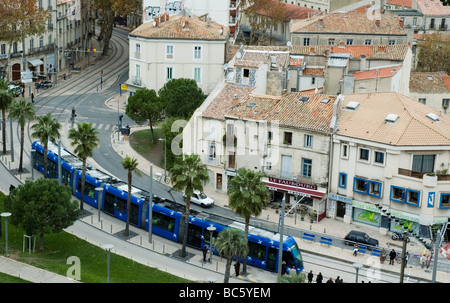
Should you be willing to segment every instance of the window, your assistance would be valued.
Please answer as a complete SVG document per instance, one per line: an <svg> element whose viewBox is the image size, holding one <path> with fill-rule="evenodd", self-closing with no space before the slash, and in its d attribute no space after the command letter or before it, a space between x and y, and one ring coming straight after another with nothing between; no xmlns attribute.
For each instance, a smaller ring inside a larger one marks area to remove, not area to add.
<svg viewBox="0 0 450 303"><path fill-rule="evenodd" d="M316 81L314 80L316 80L315 77L312 77L311 80L311 84L314 85Z"/></svg>
<svg viewBox="0 0 450 303"><path fill-rule="evenodd" d="M348 152L349 148L348 144L342 144L341 147L341 158L349 159L348 158Z"/></svg>
<svg viewBox="0 0 450 303"><path fill-rule="evenodd" d="M194 46L194 59L200 60L202 57L202 47L200 46Z"/></svg>
<svg viewBox="0 0 450 303"><path fill-rule="evenodd" d="M435 27L435 19L433 18L431 18L430 25L430 29L434 29Z"/></svg>
<svg viewBox="0 0 450 303"><path fill-rule="evenodd" d="M354 177L353 191L358 193L365 194L366 194L367 186L368 181L366 179L357 177Z"/></svg>
<svg viewBox="0 0 450 303"><path fill-rule="evenodd" d="M426 104L426 98L420 98L417 100L421 103Z"/></svg>
<svg viewBox="0 0 450 303"><path fill-rule="evenodd" d="M404 200L405 188L396 186L391 186L391 189L390 200L396 202L402 203Z"/></svg>
<svg viewBox="0 0 450 303"><path fill-rule="evenodd" d="M174 57L174 46L172 45L166 45L166 59L173 59Z"/></svg>
<svg viewBox="0 0 450 303"><path fill-rule="evenodd" d="M1 53L2 55L6 54L6 44L2 44L1 47Z"/></svg>
<svg viewBox="0 0 450 303"><path fill-rule="evenodd" d="M283 143L288 145L292 145L292 132L284 132L284 139Z"/></svg>
<svg viewBox="0 0 450 303"><path fill-rule="evenodd" d="M313 147L313 136L311 135L305 135L304 138L304 147L311 148Z"/></svg>
<svg viewBox="0 0 450 303"><path fill-rule="evenodd" d="M372 40L370 39L366 39L364 43L366 45L372 45Z"/></svg>
<svg viewBox="0 0 450 303"><path fill-rule="evenodd" d="M388 40L388 44L391 45L395 45L396 44L396 40Z"/></svg>
<svg viewBox="0 0 450 303"><path fill-rule="evenodd" d="M228 167L231 168L235 168L235 153L233 152L229 152L228 159Z"/></svg>
<svg viewBox="0 0 450 303"><path fill-rule="evenodd" d="M439 208L450 208L450 193L441 193L440 198L440 204Z"/></svg>
<svg viewBox="0 0 450 303"><path fill-rule="evenodd" d="M369 190L368 194L371 196L378 197L376 198L381 198L382 194L382 183L380 182L370 180L369 183Z"/></svg>
<svg viewBox="0 0 450 303"><path fill-rule="evenodd" d="M304 38L303 41L303 45L305 46L309 46L310 44L310 38Z"/></svg>
<svg viewBox="0 0 450 303"><path fill-rule="evenodd" d="M141 50L140 45L139 43L136 43L136 54L140 54Z"/></svg>
<svg viewBox="0 0 450 303"><path fill-rule="evenodd" d="M166 70L166 82L170 81L173 77L173 67L167 67Z"/></svg>
<svg viewBox="0 0 450 303"><path fill-rule="evenodd" d="M374 154L374 162L377 164L384 164L385 153L379 151L375 151Z"/></svg>
<svg viewBox="0 0 450 303"><path fill-rule="evenodd" d="M208 156L209 160L215 160L216 158L216 147L215 143L210 143L209 147Z"/></svg>
<svg viewBox="0 0 450 303"><path fill-rule="evenodd" d="M339 173L339 182L338 187L342 188L346 188L347 178L347 174L345 173Z"/></svg>
<svg viewBox="0 0 450 303"><path fill-rule="evenodd" d="M413 18L413 24L412 22L413 26L417 26L417 24L418 18L416 17Z"/></svg>
<svg viewBox="0 0 450 303"><path fill-rule="evenodd" d="M312 172L312 160L310 159L302 158L302 176L307 178L311 178Z"/></svg>
<svg viewBox="0 0 450 303"><path fill-rule="evenodd" d="M406 200L405 202L406 204L418 207L420 206L420 200L421 192L416 190L408 189L406 189Z"/></svg>
<svg viewBox="0 0 450 303"><path fill-rule="evenodd" d="M268 131L267 137L268 143L271 143L272 137L273 139L273 135L272 131Z"/></svg>
<svg viewBox="0 0 450 303"><path fill-rule="evenodd" d="M249 69L243 69L243 76L244 78L248 78L249 76Z"/></svg>
<svg viewBox="0 0 450 303"><path fill-rule="evenodd" d="M292 160L292 156L288 155L282 155L281 162L281 178L285 179L289 179L291 178Z"/></svg>
<svg viewBox="0 0 450 303"><path fill-rule="evenodd" d="M354 40L352 39L346 39L346 45L353 45L354 44Z"/></svg>
<svg viewBox="0 0 450 303"><path fill-rule="evenodd" d="M140 67L140 65L138 64L136 64L136 78L139 79L141 78Z"/></svg>
<svg viewBox="0 0 450 303"><path fill-rule="evenodd" d="M266 162L266 168L265 166L266 170L271 170L272 168L272 163L270 162Z"/></svg>
<svg viewBox="0 0 450 303"><path fill-rule="evenodd" d="M328 41L328 45L330 46L334 46L335 42L335 39L333 38L329 38Z"/></svg>
<svg viewBox="0 0 450 303"><path fill-rule="evenodd" d="M201 68L199 67L195 67L194 70L194 79L199 85L201 82Z"/></svg>
<svg viewBox="0 0 450 303"><path fill-rule="evenodd" d="M370 153L369 149L361 148L359 148L359 160L363 161L367 161L368 163L369 159L369 155Z"/></svg>
<svg viewBox="0 0 450 303"><path fill-rule="evenodd" d="M450 99L445 99L447 98L443 99L442 100L442 106L444 109L444 110L448 108L450 104Z"/></svg>
<svg viewBox="0 0 450 303"><path fill-rule="evenodd" d="M435 155L414 155L413 157L412 170L414 172L425 173L429 172L433 172L434 170Z"/></svg>

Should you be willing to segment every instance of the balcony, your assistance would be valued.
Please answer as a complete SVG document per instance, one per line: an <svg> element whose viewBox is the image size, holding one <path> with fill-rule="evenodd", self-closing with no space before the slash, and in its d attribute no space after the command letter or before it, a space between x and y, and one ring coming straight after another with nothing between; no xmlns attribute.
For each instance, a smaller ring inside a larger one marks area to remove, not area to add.
<svg viewBox="0 0 450 303"><path fill-rule="evenodd" d="M415 171L399 168L398 170L398 174L419 179L424 179L424 176L425 174L421 172L413 172ZM450 174L445 174L435 173L436 181L450 181Z"/></svg>

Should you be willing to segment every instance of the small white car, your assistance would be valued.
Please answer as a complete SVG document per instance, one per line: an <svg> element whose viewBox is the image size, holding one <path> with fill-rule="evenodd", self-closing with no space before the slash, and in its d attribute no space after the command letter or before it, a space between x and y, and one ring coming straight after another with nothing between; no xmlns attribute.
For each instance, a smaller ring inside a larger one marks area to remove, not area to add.
<svg viewBox="0 0 450 303"><path fill-rule="evenodd" d="M214 200L206 196L204 193L197 190L195 190L190 200L191 202L199 205L204 208L213 206L214 204ZM185 201L186 199L186 198L183 194Z"/></svg>

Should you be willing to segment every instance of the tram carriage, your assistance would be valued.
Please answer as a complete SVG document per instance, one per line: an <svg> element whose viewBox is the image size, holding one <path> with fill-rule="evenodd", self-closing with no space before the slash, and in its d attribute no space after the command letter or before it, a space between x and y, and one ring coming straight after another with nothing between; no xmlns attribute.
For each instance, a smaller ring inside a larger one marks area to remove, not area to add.
<svg viewBox="0 0 450 303"><path fill-rule="evenodd" d="M98 201L103 212L126 222L127 208L128 184L104 172L88 166L86 170L85 183L84 202L98 209ZM184 212L184 206L173 201L160 198L154 195L152 210L152 232L157 235L176 242L182 243L183 232L185 227ZM266 270L277 272L278 265L279 234L250 226L249 233L249 252L246 263ZM235 228L244 230L244 224L230 219L191 210L188 226L188 236L187 245L201 250L204 245L210 246L210 231L206 228L211 227L216 228L212 235L215 239L224 228ZM61 148L61 161L62 183L70 187L73 195L80 200L81 194L82 163L76 156ZM149 193L143 190L133 186L132 191L130 213L130 224L149 231ZM297 272L301 272L304 268L301 253L294 239L288 235L283 237L283 260L289 268L295 267ZM48 167L47 176L51 178L58 178L58 158L59 152L57 146L49 142L48 147ZM43 162L43 155L44 149L39 140L32 143L31 162L33 167L44 173ZM99 192L95 188L102 188L102 196L98 197ZM218 254L213 245L213 253Z"/></svg>

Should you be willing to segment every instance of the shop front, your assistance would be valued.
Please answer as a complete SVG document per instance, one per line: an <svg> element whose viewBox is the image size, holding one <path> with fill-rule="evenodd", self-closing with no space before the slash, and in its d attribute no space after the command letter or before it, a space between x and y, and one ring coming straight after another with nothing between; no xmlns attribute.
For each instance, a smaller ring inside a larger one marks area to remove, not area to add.
<svg viewBox="0 0 450 303"><path fill-rule="evenodd" d="M351 223L352 215L352 199L348 197L343 196L336 194L328 193L328 197L327 216L333 219L345 221L343 222L347 223Z"/></svg>
<svg viewBox="0 0 450 303"><path fill-rule="evenodd" d="M317 221L319 221L326 216L326 202L324 198L325 194L325 190L321 190L315 185L295 181L270 177L266 180L263 180L271 193L272 202L280 204L284 197L287 205L294 207L295 201L300 201L297 207L301 206L306 207L311 211L315 211L317 214Z"/></svg>

